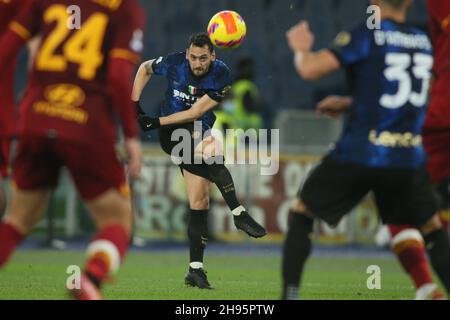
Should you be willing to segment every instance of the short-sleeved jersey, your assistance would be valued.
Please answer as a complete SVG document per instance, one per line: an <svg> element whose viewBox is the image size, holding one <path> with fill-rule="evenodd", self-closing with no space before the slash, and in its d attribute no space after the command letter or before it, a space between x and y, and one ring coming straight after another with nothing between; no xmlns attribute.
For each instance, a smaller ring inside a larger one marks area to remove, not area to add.
<svg viewBox="0 0 450 320"><path fill-rule="evenodd" d="M450 72L450 1L434 0L428 0L427 2L430 18L430 31L435 53L435 60L434 71L437 76L444 72Z"/></svg>
<svg viewBox="0 0 450 320"><path fill-rule="evenodd" d="M35 0L11 23L10 28L25 40L36 34L40 34L41 40L34 62L25 96L22 102L20 128L21 133L50 134L66 139L87 142L94 138L108 143L114 140L116 132L115 113L108 85L108 68L112 58L123 58L137 64L143 49L143 31L145 20L145 13L136 0L81 0L75 2L71 0Z"/></svg>
<svg viewBox="0 0 450 320"><path fill-rule="evenodd" d="M194 76L190 68L189 63L184 52L169 54L167 57L161 57L153 63L153 71L155 75L164 76L168 81L168 87L165 97L165 102L161 110L161 116L167 116L190 109L197 100L205 95L218 102L221 102L231 88L232 81L230 69L222 61L218 60L213 62L208 73L201 77ZM199 121L202 121L203 130L206 131L212 128L216 119L214 112L210 111L203 115Z"/></svg>
<svg viewBox="0 0 450 320"><path fill-rule="evenodd" d="M6 72L0 74L0 137L8 137L14 134L17 126L17 120L15 116L14 85L15 61L7 67ZM21 5L24 5L28 1L20 0L0 0L0 37L5 30L7 30L8 25L19 12Z"/></svg>
<svg viewBox="0 0 450 320"><path fill-rule="evenodd" d="M433 64L432 47L427 35L418 29L389 20L382 20L381 29L370 30L365 24L349 32L344 32L338 35L331 50L346 69L354 102L352 113L346 121L343 135L331 153L332 158L342 161L351 162L371 167L392 168L417 168L424 165L425 159L421 133L426 113L427 97Z"/></svg>

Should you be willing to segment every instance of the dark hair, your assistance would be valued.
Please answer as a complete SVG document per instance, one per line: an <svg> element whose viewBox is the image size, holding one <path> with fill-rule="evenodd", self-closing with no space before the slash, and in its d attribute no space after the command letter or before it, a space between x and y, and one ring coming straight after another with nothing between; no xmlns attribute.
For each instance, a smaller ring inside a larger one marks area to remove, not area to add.
<svg viewBox="0 0 450 320"><path fill-rule="evenodd" d="M402 9L404 6L406 2L406 0L382 0L383 2L396 9Z"/></svg>
<svg viewBox="0 0 450 320"><path fill-rule="evenodd" d="M202 48L205 46L207 46L211 54L214 50L214 47L207 33L197 33L199 34L192 35L189 40L188 48L192 46L191 45Z"/></svg>

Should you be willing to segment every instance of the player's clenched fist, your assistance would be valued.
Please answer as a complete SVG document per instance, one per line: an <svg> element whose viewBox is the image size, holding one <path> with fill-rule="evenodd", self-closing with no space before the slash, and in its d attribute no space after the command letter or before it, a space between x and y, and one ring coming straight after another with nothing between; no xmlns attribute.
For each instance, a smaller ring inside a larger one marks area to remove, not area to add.
<svg viewBox="0 0 450 320"><path fill-rule="evenodd" d="M147 115L143 110L141 107L139 102L136 102L136 106L138 114L137 119L140 126L143 131L148 131L157 129L161 127L160 121L159 118L152 118L148 116Z"/></svg>
<svg viewBox="0 0 450 320"><path fill-rule="evenodd" d="M143 131L147 131L154 130L160 128L160 122L159 118L153 118L149 117L146 115L138 115L138 122L140 126Z"/></svg>
<svg viewBox="0 0 450 320"><path fill-rule="evenodd" d="M302 21L296 25L289 30L286 35L290 48L295 52L308 52L312 49L314 42L314 36L310 30L308 22Z"/></svg>

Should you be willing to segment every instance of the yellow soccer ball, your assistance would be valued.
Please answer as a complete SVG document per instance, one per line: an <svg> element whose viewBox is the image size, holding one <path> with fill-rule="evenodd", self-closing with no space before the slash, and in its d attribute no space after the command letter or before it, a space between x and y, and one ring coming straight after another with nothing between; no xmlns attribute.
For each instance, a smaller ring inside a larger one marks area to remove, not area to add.
<svg viewBox="0 0 450 320"><path fill-rule="evenodd" d="M208 33L211 40L213 44L217 47L221 49L233 49L239 47L243 42L246 36L247 31L246 24L242 17L236 12L227 10L217 13L211 20L208 26Z"/></svg>

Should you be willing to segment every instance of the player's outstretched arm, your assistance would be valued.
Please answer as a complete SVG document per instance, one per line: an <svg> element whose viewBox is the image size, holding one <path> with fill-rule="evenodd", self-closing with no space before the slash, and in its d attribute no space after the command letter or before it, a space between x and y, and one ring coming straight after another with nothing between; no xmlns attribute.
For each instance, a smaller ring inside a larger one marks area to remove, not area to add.
<svg viewBox="0 0 450 320"><path fill-rule="evenodd" d="M116 58L112 58L108 67L108 85L117 111L121 121L125 137L125 146L128 158L128 165L129 175L133 178L138 178L142 164L142 154L140 142L138 138L138 132L136 124L136 111L132 102L129 98L132 90L130 81L135 65L126 60Z"/></svg>
<svg viewBox="0 0 450 320"><path fill-rule="evenodd" d="M108 68L108 86L110 90L115 108L120 118L121 122L126 138L136 138L138 135L138 129L136 123L136 112L134 104L130 99L132 90L131 81L133 72L135 65L129 61L118 58L114 58L110 60Z"/></svg>
<svg viewBox="0 0 450 320"><path fill-rule="evenodd" d="M159 128L159 122L154 118L149 118L143 109L140 104L140 99L143 91L145 87L151 79L153 73L153 64L155 60L149 60L141 64L135 77L132 92L131 99L135 104L137 112L137 119L140 126L143 131L147 131Z"/></svg>
<svg viewBox="0 0 450 320"><path fill-rule="evenodd" d="M352 97L338 96L329 96L324 99L317 104L317 109L318 114L328 116L333 118L337 118L350 109L353 103Z"/></svg>
<svg viewBox="0 0 450 320"><path fill-rule="evenodd" d="M216 100L214 100L207 95L205 95L197 101L190 109L182 112L176 113L166 117L159 118L160 124L162 126L172 125L179 124L190 123L200 118L207 112L211 110L219 104Z"/></svg>
<svg viewBox="0 0 450 320"><path fill-rule="evenodd" d="M132 93L131 99L135 102L139 102L142 92L145 87L150 80L153 74L153 70L152 68L153 62L156 60L150 60L141 64L135 77Z"/></svg>
<svg viewBox="0 0 450 320"><path fill-rule="evenodd" d="M126 138L125 141L125 148L128 158L128 170L129 176L135 179L138 179L140 174L143 163L143 155L141 146L140 141L136 138Z"/></svg>
<svg viewBox="0 0 450 320"><path fill-rule="evenodd" d="M207 112L215 107L219 104L216 100L214 100L207 95L205 95L200 99L188 110L176 113L169 116L158 118L151 118L145 115L138 116L138 120L141 127L143 131L148 131L160 128L162 126L174 125L179 124L189 123L193 122L203 116Z"/></svg>
<svg viewBox="0 0 450 320"><path fill-rule="evenodd" d="M312 48L314 43L314 35L309 28L309 24L305 21L301 21L300 23L290 29L286 34L288 43L295 55L294 63L297 71L302 78L306 80L315 80L336 71L341 68L340 63L334 54L328 50L322 50L318 52L312 52Z"/></svg>
<svg viewBox="0 0 450 320"><path fill-rule="evenodd" d="M140 107L138 102L136 102L139 111L138 117L138 121L143 131L148 131L160 128L162 126L166 126L179 124L190 123L200 118L207 112L217 106L220 103L207 95L205 95L201 98L188 110L176 113L169 116L158 118L153 118L149 117L144 113Z"/></svg>
<svg viewBox="0 0 450 320"><path fill-rule="evenodd" d="M176 113L169 116L158 118L153 118L143 115L138 116L138 120L141 127L143 131L148 131L160 128L162 126L174 125L179 124L189 123L193 122L203 116L207 112L215 107L219 104L216 100L214 100L207 95L205 95L200 99L188 110Z"/></svg>

